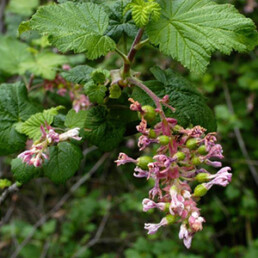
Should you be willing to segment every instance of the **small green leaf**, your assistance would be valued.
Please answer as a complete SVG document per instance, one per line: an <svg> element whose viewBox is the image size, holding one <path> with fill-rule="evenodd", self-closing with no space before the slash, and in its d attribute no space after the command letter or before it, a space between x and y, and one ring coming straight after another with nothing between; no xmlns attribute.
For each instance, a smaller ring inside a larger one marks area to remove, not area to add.
<svg viewBox="0 0 258 258"><path fill-rule="evenodd" d="M124 11L124 13L125 13L130 10L132 11L132 16L135 23L138 27L142 27L146 26L149 22L151 20L155 22L160 18L161 9L160 5L152 0L147 0L147 2L144 0L132 0L126 7Z"/></svg>
<svg viewBox="0 0 258 258"><path fill-rule="evenodd" d="M70 128L75 128L79 127L80 128L84 128L86 120L87 113L88 112L84 110L80 110L77 114L75 110L71 109L68 113L65 120L65 127Z"/></svg>
<svg viewBox="0 0 258 258"><path fill-rule="evenodd" d="M104 84L110 77L110 72L108 70L102 69L96 69L91 73L91 77L93 81L97 84Z"/></svg>
<svg viewBox="0 0 258 258"><path fill-rule="evenodd" d="M135 26L134 22L131 17L131 13L129 12L125 13L124 15L124 10L127 5L129 2L129 0L118 0L111 6L110 6L108 11L110 20L109 25L107 31L107 35L114 39L114 40L118 42L120 38L124 35L129 36L127 37L133 38L135 37L139 29Z"/></svg>
<svg viewBox="0 0 258 258"><path fill-rule="evenodd" d="M114 149L123 140L123 136L125 132L125 124L121 121L115 117L111 116L108 110L103 106L97 106L87 110L87 114L85 126L85 133L86 139L92 144L98 146L101 150L105 151L109 151Z"/></svg>
<svg viewBox="0 0 258 258"><path fill-rule="evenodd" d="M45 79L52 80L55 78L57 72L58 66L60 66L67 62L67 58L64 56L56 54L51 52L45 51L42 52L35 55L33 60L29 60L22 63L21 66L21 73L24 73L23 74L27 71L37 76L39 76Z"/></svg>
<svg viewBox="0 0 258 258"><path fill-rule="evenodd" d="M102 85L98 85L93 82L94 81L88 81L90 82L86 83L84 87L85 93L89 98L91 102L101 104L103 104L107 89L106 86Z"/></svg>
<svg viewBox="0 0 258 258"><path fill-rule="evenodd" d="M13 159L11 163L11 170L16 180L21 183L25 183L34 178L39 177L40 177L42 172L42 168L37 168L35 167L22 162L23 161L19 158L15 158L17 159Z"/></svg>
<svg viewBox="0 0 258 258"><path fill-rule="evenodd" d="M9 37L0 36L0 55L1 59L0 66L0 70L7 74L13 75L18 74L22 74L23 72L21 68L21 65L25 62L32 61L33 59L32 54L28 51L28 47L29 46L24 43L19 42L19 41Z"/></svg>
<svg viewBox="0 0 258 258"><path fill-rule="evenodd" d="M160 51L167 55L169 55L180 62L191 71L195 73L204 73L208 64L209 64L212 53L218 50L225 54L229 54L234 50L242 52L250 50L256 46L258 42L258 35L252 20L245 17L241 14L230 4L218 4L210 0L158 0L162 9L161 13L161 17L158 21L149 23L145 29L152 43L159 46Z"/></svg>
<svg viewBox="0 0 258 258"><path fill-rule="evenodd" d="M27 95L27 91L25 86L20 83L15 83L13 84L1 84L0 87L0 155L5 155L9 154L14 153L24 148L26 139L26 137L16 131L16 125L28 119L30 116L39 110L29 102Z"/></svg>
<svg viewBox="0 0 258 258"><path fill-rule="evenodd" d="M53 124L54 118L58 113L59 110L63 108L62 106L58 106L58 107L53 108L46 110L45 110L41 113L37 113L33 115L21 125L19 125L19 132L20 132L27 135L27 136L35 141L35 140L39 140L41 138L41 134L40 127L42 124L44 127L46 122L49 125Z"/></svg>
<svg viewBox="0 0 258 258"><path fill-rule="evenodd" d="M44 170L44 175L46 176L55 183L59 184L64 183L75 174L75 173L78 169L80 165L80 162L82 158L82 153L79 147L72 144L73 143L66 142L62 142L55 146L50 147L49 154L49 159L45 164L43 168Z"/></svg>
<svg viewBox="0 0 258 258"><path fill-rule="evenodd" d="M29 21L25 21L21 22L18 28L18 31L20 37L23 33L31 30L30 23Z"/></svg>
<svg viewBox="0 0 258 258"><path fill-rule="evenodd" d="M61 75L64 78L68 81L73 83L82 84L86 83L87 82L91 79L91 73L93 72L94 68L91 67L86 65L79 65L66 72L62 72Z"/></svg>
<svg viewBox="0 0 258 258"><path fill-rule="evenodd" d="M207 105L204 97L195 89L192 84L180 75L176 73L169 69L163 72L160 68L156 67L151 70L155 77L156 77L157 81L150 81L145 83L151 90L161 98L165 96L165 95L169 95L169 104L175 108L176 108L176 112L174 113L168 109L164 109L168 116L176 118L180 126L187 127L192 126L199 125L205 128L210 132L216 131L216 121L213 113ZM153 102L140 88L135 88L133 92L132 98L139 101L143 105L153 103Z"/></svg>
<svg viewBox="0 0 258 258"><path fill-rule="evenodd" d="M85 52L89 59L95 59L115 49L116 45L114 41L109 37L104 35L105 32L108 26L109 20L108 16L105 12L102 7L92 3L77 3L67 2L67 3L56 5L56 4L40 7L37 12L32 18L30 23L32 28L40 33L49 35L50 43L57 47L60 51L65 52L72 50L77 53Z"/></svg>

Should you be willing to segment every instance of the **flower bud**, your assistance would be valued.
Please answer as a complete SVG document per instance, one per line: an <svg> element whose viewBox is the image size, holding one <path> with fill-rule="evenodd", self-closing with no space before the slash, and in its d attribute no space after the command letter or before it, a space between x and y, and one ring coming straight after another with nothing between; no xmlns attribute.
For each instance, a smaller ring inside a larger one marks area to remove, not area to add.
<svg viewBox="0 0 258 258"><path fill-rule="evenodd" d="M205 188L205 184L200 184L199 186L198 184L194 190L194 196L197 197L201 197L205 195L206 195L207 191L208 191L206 187Z"/></svg>
<svg viewBox="0 0 258 258"><path fill-rule="evenodd" d="M167 219L168 224L172 224L175 223L176 219L176 216L170 214L166 216L166 221Z"/></svg>
<svg viewBox="0 0 258 258"><path fill-rule="evenodd" d="M186 147L190 149L191 150L193 150L197 148L198 146L198 142L196 138L193 138L189 139L186 143Z"/></svg>
<svg viewBox="0 0 258 258"><path fill-rule="evenodd" d="M201 160L196 156L194 156L191 160L192 164L196 166L201 164Z"/></svg>
<svg viewBox="0 0 258 258"><path fill-rule="evenodd" d="M148 137L152 139L155 139L157 137L156 132L152 129L150 129L149 132Z"/></svg>
<svg viewBox="0 0 258 258"><path fill-rule="evenodd" d="M148 122L150 123L155 119L156 115L155 109L151 106L150 105L146 105L142 107L142 109L144 112L144 117L147 121Z"/></svg>
<svg viewBox="0 0 258 258"><path fill-rule="evenodd" d="M168 144L170 141L170 137L169 137L165 135L161 135L163 136L159 136L158 139L159 143L164 146Z"/></svg>
<svg viewBox="0 0 258 258"><path fill-rule="evenodd" d="M197 151L198 153L202 155L206 155L208 153L206 148L205 145L203 145L199 147Z"/></svg>
<svg viewBox="0 0 258 258"><path fill-rule="evenodd" d="M153 161L152 157L147 156L143 156L137 159L137 166L138 166L144 170L148 170L148 164L153 162Z"/></svg>
<svg viewBox="0 0 258 258"><path fill-rule="evenodd" d="M181 152L178 152L172 157L177 158L178 161L183 161L184 160L186 156L185 153Z"/></svg>
<svg viewBox="0 0 258 258"><path fill-rule="evenodd" d="M197 181L201 183L209 181L209 174L205 173L199 173L195 178Z"/></svg>

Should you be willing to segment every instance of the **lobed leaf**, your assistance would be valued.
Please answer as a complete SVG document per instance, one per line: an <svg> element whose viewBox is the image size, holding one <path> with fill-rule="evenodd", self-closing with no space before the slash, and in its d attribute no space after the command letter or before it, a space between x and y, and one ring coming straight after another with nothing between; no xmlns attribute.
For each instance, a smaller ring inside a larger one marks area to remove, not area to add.
<svg viewBox="0 0 258 258"><path fill-rule="evenodd" d="M66 116L65 123L65 127L70 128L84 128L87 116L87 111L85 110L80 110L80 111L76 113L77 112L73 109L71 109Z"/></svg>
<svg viewBox="0 0 258 258"><path fill-rule="evenodd" d="M43 168L44 172L45 177L46 176L55 183L60 184L65 182L75 174L75 173L78 169L79 168L82 157L82 153L79 147L68 142L62 142L55 146L50 147L49 154L49 159L45 164Z"/></svg>
<svg viewBox="0 0 258 258"><path fill-rule="evenodd" d="M125 125L120 120L115 117L110 115L109 111L103 106L97 106L87 110L87 114L85 126L85 135L86 139L92 144L98 146L101 150L106 151L110 151L117 147L119 143L123 140L123 136L125 132Z"/></svg>
<svg viewBox="0 0 258 258"><path fill-rule="evenodd" d="M225 54L230 54L233 50L242 52L252 49L258 42L258 36L253 21L245 17L236 10L235 7L229 4L218 4L210 0L158 0L162 9L161 14L161 18L157 21L148 24L146 30L151 42L155 45L158 45L161 52L172 57L180 62L191 71L195 73L204 73L208 64L209 64L212 53L218 50Z"/></svg>
<svg viewBox="0 0 258 258"><path fill-rule="evenodd" d="M104 104L104 99L106 94L107 88L106 86L100 84L100 85L95 84L93 81L88 81L90 82L86 83L84 87L85 93L89 98L92 103Z"/></svg>
<svg viewBox="0 0 258 258"><path fill-rule="evenodd" d="M10 37L0 36L0 55L1 59L0 66L0 70L9 75L21 74L23 73L21 65L25 62L28 62L33 60L32 54L28 51L28 45Z"/></svg>
<svg viewBox="0 0 258 258"><path fill-rule="evenodd" d="M95 69L87 65L80 65L78 66L77 66L68 71L64 72L61 73L61 76L66 79L66 80L70 82L79 84L83 84L87 82L91 79L91 74L94 70Z"/></svg>
<svg viewBox="0 0 258 258"><path fill-rule="evenodd" d="M21 63L21 73L25 73L25 71L28 71L33 74L37 76L40 76L45 79L52 80L55 78L57 72L58 66L60 66L67 62L67 58L64 56L53 53L51 52L45 51L40 53L39 53L34 56L33 60L26 60L25 62Z"/></svg>
<svg viewBox="0 0 258 258"><path fill-rule="evenodd" d="M35 178L41 176L42 172L42 168L37 168L33 166L26 164L28 163L23 163L21 159L19 158L15 158L17 159L13 159L11 163L11 170L16 180L21 183L26 183L32 179L33 178Z"/></svg>
<svg viewBox="0 0 258 258"><path fill-rule="evenodd" d="M1 84L0 87L0 155L5 155L17 152L24 148L25 144L26 138L25 136L17 132L16 127L18 124L28 119L30 116L39 110L33 105L28 100L26 87L20 83L15 83L13 84Z"/></svg>
<svg viewBox="0 0 258 258"><path fill-rule="evenodd" d="M37 12L32 18L30 22L31 28L43 34L47 34L51 43L59 49L60 51L65 52L72 50L77 53L85 52L89 59L95 59L115 49L116 45L114 41L109 37L104 35L109 23L109 19L102 7L92 3L80 3L78 4L70 2L65 2L67 3L56 5L56 4L40 7Z"/></svg>
<svg viewBox="0 0 258 258"><path fill-rule="evenodd" d="M34 140L35 141L40 139L42 134L41 135L40 126L43 125L44 127L46 122L49 125L53 124L54 118L58 113L59 110L63 108L62 106L59 106L57 107L42 111L44 112L38 113L37 113L33 115L27 120L19 126L19 132L27 135L29 138Z"/></svg>

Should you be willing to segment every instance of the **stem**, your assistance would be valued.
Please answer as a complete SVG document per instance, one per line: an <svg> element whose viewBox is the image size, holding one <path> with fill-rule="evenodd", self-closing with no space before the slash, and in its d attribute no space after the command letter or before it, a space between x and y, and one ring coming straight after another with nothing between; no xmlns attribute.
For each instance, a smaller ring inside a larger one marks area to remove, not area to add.
<svg viewBox="0 0 258 258"><path fill-rule="evenodd" d="M116 53L118 53L123 59L125 64L129 64L130 66L130 62L127 56L121 51L117 48L115 49Z"/></svg>
<svg viewBox="0 0 258 258"><path fill-rule="evenodd" d="M153 92L145 85L138 80L132 78L128 78L128 82L137 86L140 88L149 95L149 96L154 102L158 110L160 110L164 115L161 104L160 103L160 99L156 96L154 92Z"/></svg>
<svg viewBox="0 0 258 258"><path fill-rule="evenodd" d="M138 50L134 47L139 43L140 43L142 37L144 32L144 30L142 27L138 32L137 36L136 36L134 41L129 52L127 57L130 63L125 63L124 66L123 71L123 75L124 77L128 76L130 69L130 65L133 61L137 51Z"/></svg>

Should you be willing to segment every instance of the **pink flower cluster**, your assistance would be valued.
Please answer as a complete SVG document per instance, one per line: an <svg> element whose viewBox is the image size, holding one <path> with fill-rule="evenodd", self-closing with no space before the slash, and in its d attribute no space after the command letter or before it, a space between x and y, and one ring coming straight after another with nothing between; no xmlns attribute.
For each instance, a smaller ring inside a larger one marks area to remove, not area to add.
<svg viewBox="0 0 258 258"><path fill-rule="evenodd" d="M59 95L63 97L67 95L69 96L72 102L73 108L77 113L81 110L86 110L91 104L88 97L84 94L83 93L83 87L80 85L67 82L62 76L58 74L54 80L45 80L44 83L44 88L46 91L55 92ZM70 70L70 68L68 65L64 65L62 70Z"/></svg>
<svg viewBox="0 0 258 258"><path fill-rule="evenodd" d="M41 167L44 162L44 160L48 159L47 151L48 147L56 143L69 140L70 139L72 139L80 141L82 137L79 137L79 128L75 128L67 131L67 132L60 134L59 134L50 126L46 124L46 130L42 124L41 127L41 131L42 135L40 140L35 143L34 143L30 149L25 151L18 155L18 158L22 159L23 162L36 167Z"/></svg>
<svg viewBox="0 0 258 258"><path fill-rule="evenodd" d="M232 170L228 167L221 168L215 175L210 173L203 167L211 166L215 168L223 167L219 160L223 158L223 151L221 145L217 144L216 133L211 133L205 134L205 129L200 126L185 129L177 124L177 120L173 118L167 118L163 112L158 108L154 111L161 117L160 122L151 128L145 119L148 115L137 101L129 100L132 102L131 109L137 111L141 114L141 121L137 129L141 134L138 141L139 149L143 150L153 144L159 144L159 148L153 157L142 157L135 159L129 157L123 153L120 154L116 162L118 166L133 162L136 166L134 170L134 176L141 178L154 179L154 186L149 192L149 198L145 198L142 203L144 212L155 208L163 212L164 216L159 224L146 223L145 228L149 234L154 234L161 227L174 223L181 223L180 227L179 238L183 240L185 247L190 248L193 236L197 232L202 230L205 220L201 215L197 203L207 192L213 185L220 185L224 187L231 181L232 174L227 171ZM200 183L192 190L191 184L193 181Z"/></svg>

